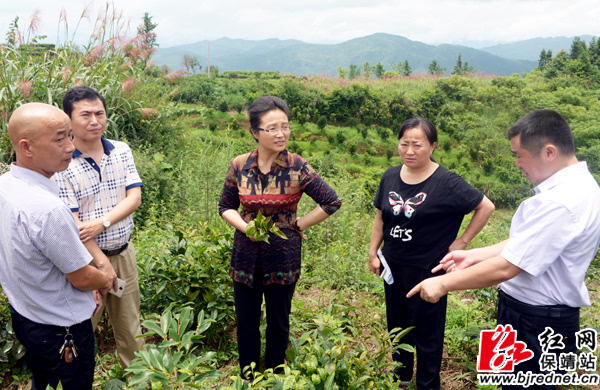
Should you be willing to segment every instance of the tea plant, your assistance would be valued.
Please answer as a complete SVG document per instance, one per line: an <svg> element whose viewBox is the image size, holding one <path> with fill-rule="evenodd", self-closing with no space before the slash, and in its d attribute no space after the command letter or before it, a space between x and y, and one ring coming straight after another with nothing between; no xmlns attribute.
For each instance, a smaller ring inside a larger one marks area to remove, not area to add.
<svg viewBox="0 0 600 390"><path fill-rule="evenodd" d="M206 224L199 224L197 228L186 228L167 225L167 229L159 229L152 224L144 234L139 236L138 253L138 263L141 291L141 305L143 314L161 312L174 305L180 307L192 303L197 310L202 310L214 316L217 321L225 326L233 320L233 291L228 273L228 259L230 255L232 233L209 228ZM217 340L225 336L219 329L211 329L205 336L209 340Z"/></svg>
<svg viewBox="0 0 600 390"><path fill-rule="evenodd" d="M210 388L208 381L220 377L220 373L212 366L215 362L213 353L196 354L199 342L205 337L203 333L215 322L215 317L206 318L203 310L198 314L197 321L194 321L194 311L188 306L173 313L170 306L162 315L153 315L151 320L143 321L142 326L150 330L143 337L158 335L163 339L158 345L147 344L145 350L135 352L137 357L125 371L133 374L128 385L138 389L145 389L154 382L160 382L163 389ZM195 330L190 330L195 322L197 325Z"/></svg>
<svg viewBox="0 0 600 390"><path fill-rule="evenodd" d="M286 240L289 238L272 222L271 217L265 218L260 211L259 211L255 219L249 222L247 227L246 234L247 237L252 237L256 241L263 241L269 244L269 241L268 237L270 233L272 233Z"/></svg>

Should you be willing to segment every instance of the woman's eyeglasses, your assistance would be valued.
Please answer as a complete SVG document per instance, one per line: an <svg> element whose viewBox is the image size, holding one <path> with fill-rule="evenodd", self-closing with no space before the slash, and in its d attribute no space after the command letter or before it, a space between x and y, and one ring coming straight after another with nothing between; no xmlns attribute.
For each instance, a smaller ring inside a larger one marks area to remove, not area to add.
<svg viewBox="0 0 600 390"><path fill-rule="evenodd" d="M268 126L265 128L257 128L257 130L263 131L267 133L275 133L279 131L280 131L285 134L290 133L292 129L292 127L288 124L284 124L286 125L282 125L279 127L275 125Z"/></svg>

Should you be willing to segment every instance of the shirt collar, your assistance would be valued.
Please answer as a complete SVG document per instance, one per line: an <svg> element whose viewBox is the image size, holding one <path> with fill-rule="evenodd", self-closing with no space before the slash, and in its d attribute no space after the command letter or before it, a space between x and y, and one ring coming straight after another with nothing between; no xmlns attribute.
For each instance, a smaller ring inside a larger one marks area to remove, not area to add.
<svg viewBox="0 0 600 390"><path fill-rule="evenodd" d="M541 192L547 191L555 187L558 183L563 182L566 178L570 177L577 176L588 171L587 162L583 161L573 165L569 166L558 171L534 188L535 193L538 194Z"/></svg>
<svg viewBox="0 0 600 390"><path fill-rule="evenodd" d="M57 197L59 194L59 187L55 182L39 173L29 169L17 166L14 162L10 166L10 172L12 176L18 179L23 180L43 188L56 195Z"/></svg>
<svg viewBox="0 0 600 390"><path fill-rule="evenodd" d="M110 155L110 151L114 149L115 147L109 140L103 137L101 137L101 141L103 146L105 156L106 155ZM83 154L82 152L77 149L73 152L73 158L79 157L79 156Z"/></svg>
<svg viewBox="0 0 600 390"><path fill-rule="evenodd" d="M258 149L256 149L251 152L246 161L242 169L243 171L247 171L258 167ZM288 158L288 153L286 149L279 153L274 162L275 163L283 168L288 168L290 165Z"/></svg>

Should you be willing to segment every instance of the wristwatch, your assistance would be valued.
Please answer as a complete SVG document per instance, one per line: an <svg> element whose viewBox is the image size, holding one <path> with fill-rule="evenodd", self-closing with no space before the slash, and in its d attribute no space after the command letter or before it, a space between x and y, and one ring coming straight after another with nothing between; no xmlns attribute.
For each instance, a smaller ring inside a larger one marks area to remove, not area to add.
<svg viewBox="0 0 600 390"><path fill-rule="evenodd" d="M103 225L105 229L108 229L111 225L111 223L106 216L102 216Z"/></svg>

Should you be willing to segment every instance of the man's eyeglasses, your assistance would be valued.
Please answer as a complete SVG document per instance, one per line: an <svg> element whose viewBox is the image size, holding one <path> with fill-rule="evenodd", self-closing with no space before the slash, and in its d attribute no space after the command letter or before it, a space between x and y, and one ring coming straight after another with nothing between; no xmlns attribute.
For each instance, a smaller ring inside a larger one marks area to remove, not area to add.
<svg viewBox="0 0 600 390"><path fill-rule="evenodd" d="M268 126L265 128L258 128L257 130L263 131L267 133L275 133L279 131L280 131L285 134L290 133L292 129L292 127L288 124L286 124L279 127L275 125Z"/></svg>

